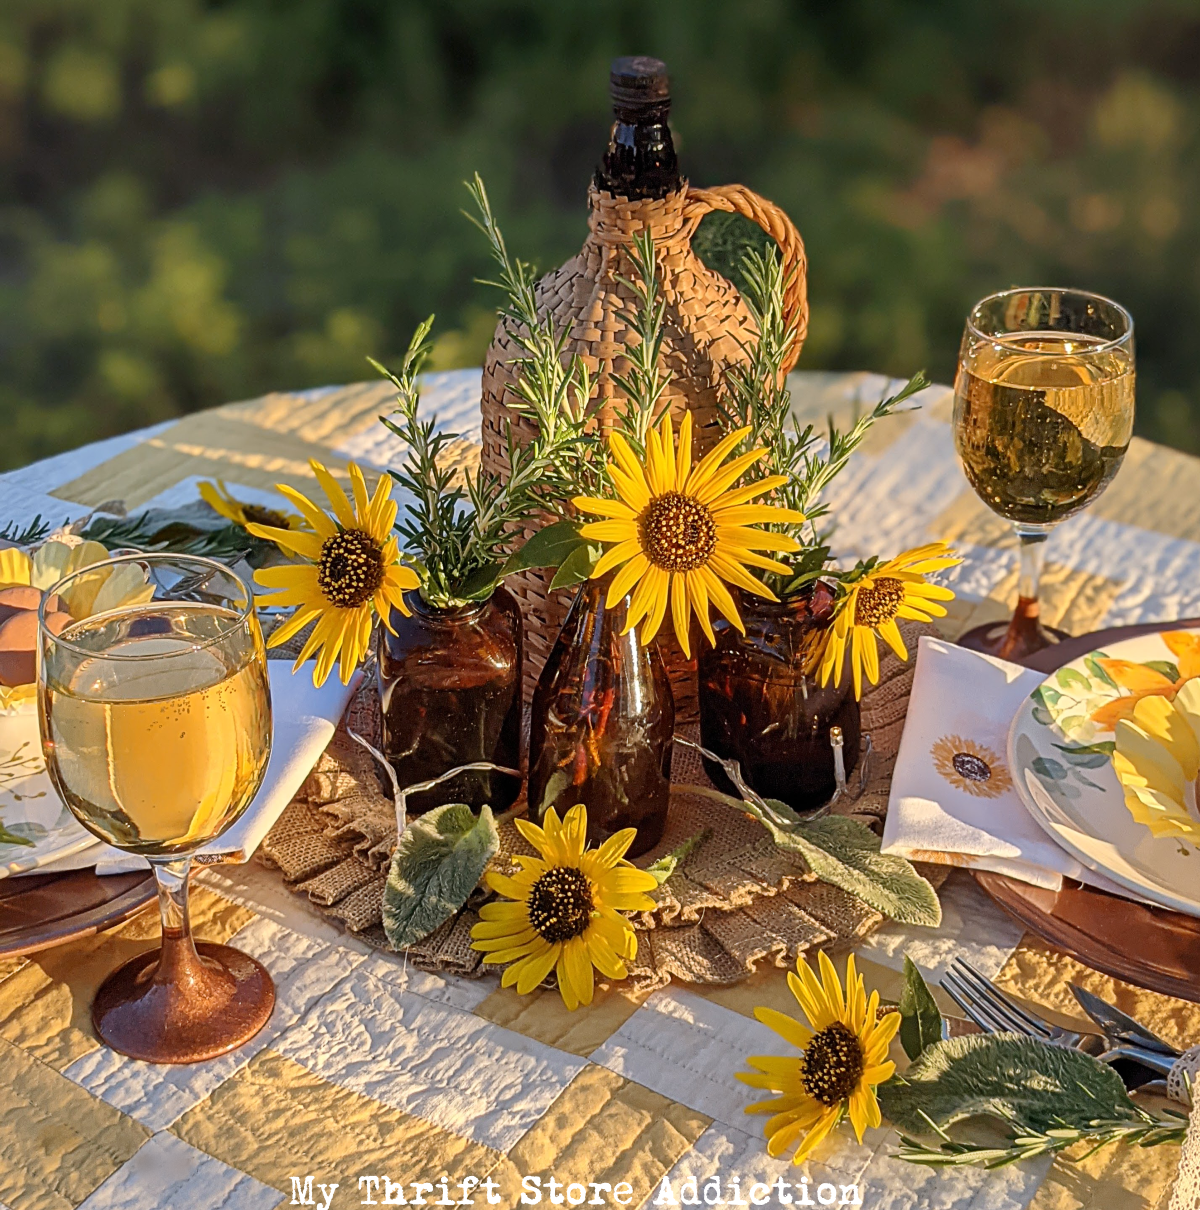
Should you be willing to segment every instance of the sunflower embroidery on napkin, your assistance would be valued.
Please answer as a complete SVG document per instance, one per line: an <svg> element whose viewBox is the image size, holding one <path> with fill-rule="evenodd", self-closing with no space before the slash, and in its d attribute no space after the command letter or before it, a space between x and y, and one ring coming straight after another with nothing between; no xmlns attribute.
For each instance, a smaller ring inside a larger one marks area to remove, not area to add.
<svg viewBox="0 0 1200 1210"><path fill-rule="evenodd" d="M988 747L957 735L942 736L933 745L930 752L936 771L954 787L975 796L993 798L1011 788L1012 782L1008 771L998 755Z"/></svg>

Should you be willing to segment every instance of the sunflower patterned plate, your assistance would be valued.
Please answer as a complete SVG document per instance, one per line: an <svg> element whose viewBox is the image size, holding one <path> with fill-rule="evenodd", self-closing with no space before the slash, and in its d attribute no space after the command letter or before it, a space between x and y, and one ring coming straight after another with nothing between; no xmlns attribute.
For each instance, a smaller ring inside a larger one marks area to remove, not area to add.
<svg viewBox="0 0 1200 1210"><path fill-rule="evenodd" d="M49 778L42 755L36 706L32 700L24 700L0 710L0 878L37 869L53 861L75 854L96 843L96 838L86 831L62 803Z"/></svg>
<svg viewBox="0 0 1200 1210"><path fill-rule="evenodd" d="M1200 747L1189 732L1187 703L1200 693L1200 683L1187 684L1200 675L1200 629L1167 631L1136 637L1080 657L1050 675L1024 702L1009 730L1008 759L1017 791L1032 815L1054 840L1084 864L1146 900L1200 917L1200 819L1196 799L1196 760ZM1123 769L1119 778L1113 756Z"/></svg>

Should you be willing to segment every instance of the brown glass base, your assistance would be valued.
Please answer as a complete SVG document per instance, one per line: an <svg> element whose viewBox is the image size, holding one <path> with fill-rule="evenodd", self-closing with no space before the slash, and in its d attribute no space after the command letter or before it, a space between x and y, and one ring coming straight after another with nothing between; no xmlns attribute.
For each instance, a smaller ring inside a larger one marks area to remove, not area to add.
<svg viewBox="0 0 1200 1210"><path fill-rule="evenodd" d="M1042 625L1038 613L1038 601L1020 598L1011 621L985 624L971 629L958 638L958 645L1019 664L1024 664L1027 658L1070 637L1065 631Z"/></svg>
<svg viewBox="0 0 1200 1210"><path fill-rule="evenodd" d="M172 944L169 938L164 949L141 954L115 970L98 989L92 1008L92 1022L98 1037L114 1050L134 1058L155 1063L187 1064L207 1060L231 1051L253 1037L269 1020L276 999L273 981L263 966L250 956L228 946L199 942L192 952L190 942Z"/></svg>

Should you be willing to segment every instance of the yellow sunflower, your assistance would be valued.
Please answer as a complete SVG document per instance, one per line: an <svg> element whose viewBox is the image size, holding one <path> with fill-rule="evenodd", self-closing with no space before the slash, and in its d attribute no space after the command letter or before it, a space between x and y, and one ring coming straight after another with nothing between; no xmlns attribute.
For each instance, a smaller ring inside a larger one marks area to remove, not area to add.
<svg viewBox="0 0 1200 1210"><path fill-rule="evenodd" d="M1200 826L1194 813L1197 802L1197 779L1200 774L1200 676L1182 683L1173 701L1161 696L1146 696L1136 702L1131 718L1117 720L1115 728L1115 748L1112 758L1113 768L1123 788L1126 805L1134 820L1145 825L1155 837L1172 836L1200 843Z"/></svg>
<svg viewBox="0 0 1200 1210"><path fill-rule="evenodd" d="M240 501L229 492L222 480L218 479L214 482L203 481L198 484L199 495L215 511L243 528L252 523L283 530L302 531L309 528L304 518L300 515ZM276 543L288 553L295 553L289 550L278 539Z"/></svg>
<svg viewBox="0 0 1200 1210"><path fill-rule="evenodd" d="M340 656L340 680L347 683L368 649L375 614L391 630L390 608L409 614L402 594L420 585L416 572L400 563L397 539L391 534L398 506L390 497L391 478L383 474L370 500L361 470L353 462L348 466L354 498L354 507L329 471L313 459L312 468L333 509L332 517L286 483L276 489L297 507L314 532L309 533L249 522L246 530L296 554L304 562L260 569L254 574L257 583L274 591L259 598L264 605L297 607L291 618L272 633L267 646L279 646L312 622L317 622L294 664L294 670L318 651L313 683L322 685Z"/></svg>
<svg viewBox="0 0 1200 1210"><path fill-rule="evenodd" d="M891 1077L896 1065L887 1058L889 1046L900 1025L900 1013L889 1013L878 1021L879 994L873 990L867 999L862 975L856 974L853 954L847 960L845 995L831 960L822 950L819 955L820 979L802 957L797 958L797 974L788 973L789 986L812 1028L784 1013L762 1006L755 1010L756 1018L802 1052L800 1056L749 1056L748 1063L755 1071L738 1073L738 1079L752 1087L780 1093L780 1097L748 1106L747 1113L771 1113L765 1127L768 1154L777 1158L799 1140L793 1162L801 1164L847 1113L860 1143L866 1128L880 1126L881 1116L875 1089Z"/></svg>
<svg viewBox="0 0 1200 1210"><path fill-rule="evenodd" d="M655 902L645 893L658 886L655 877L623 859L637 832L631 828L617 832L596 849L586 849L587 815L584 805L575 805L561 822L552 807L547 811L541 828L522 818L514 821L524 837L538 850L540 856L514 855L521 871L512 878L490 871L487 876L488 887L514 902L491 902L480 909L481 922L472 928L472 948L484 952L484 963L509 963L502 977L502 987L515 984L519 994L528 994L555 969L561 997L568 1010L592 1003L594 968L613 980L627 977L626 960L637 956L636 933L621 911L652 910Z"/></svg>
<svg viewBox="0 0 1200 1210"><path fill-rule="evenodd" d="M876 567L860 579L844 586L837 613L820 653L819 674L820 685L841 684L845 654L849 650L856 698L861 698L863 670L872 684L879 680L879 660L875 634L879 634L902 661L909 656L897 624L897 618L926 622L946 614L946 608L937 602L952 600L956 594L951 589L924 581L926 575L961 563L944 542L935 542L906 552Z"/></svg>
<svg viewBox="0 0 1200 1210"><path fill-rule="evenodd" d="M801 549L795 538L750 528L758 523L800 523L805 517L795 510L748 502L788 482L785 475L768 476L748 486L732 489L739 476L769 453L765 448L755 449L721 465L751 429L743 428L730 433L700 462L692 466L692 419L689 411L682 421L677 452L670 415L664 417L657 432L649 430L644 465L620 432L610 433L608 473L620 499L574 498L577 509L606 519L582 526L582 537L611 545L599 561L591 576L596 579L619 567L606 598L610 609L633 589L625 633L646 617L640 640L646 644L657 634L670 600L674 629L684 653L690 657L689 620L693 610L710 644L716 645L709 617L710 600L731 623L744 633L744 628L726 582L774 602L776 596L746 570L747 565L787 575L789 567L757 552L791 553Z"/></svg>

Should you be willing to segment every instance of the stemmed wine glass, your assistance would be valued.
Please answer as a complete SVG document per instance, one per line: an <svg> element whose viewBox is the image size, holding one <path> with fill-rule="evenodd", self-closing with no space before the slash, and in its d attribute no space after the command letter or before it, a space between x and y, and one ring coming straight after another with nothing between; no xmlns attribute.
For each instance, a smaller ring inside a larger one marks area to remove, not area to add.
<svg viewBox="0 0 1200 1210"><path fill-rule="evenodd" d="M1018 662L1066 636L1042 625L1039 615L1038 587L1046 540L1053 525L1078 512L1103 491L1118 471L1133 433L1135 387L1133 320L1124 307L1099 295L1071 289L1025 288L995 293L976 304L967 318L955 384L953 427L957 452L972 488L993 511L1012 522L1021 544L1018 601L1011 622L979 626L960 637L959 644Z"/></svg>
<svg viewBox="0 0 1200 1210"><path fill-rule="evenodd" d="M252 1037L268 1020L274 1003L273 981L260 963L230 946L193 942L188 917L188 875L192 857L201 846L225 832L248 807L262 782L271 748L271 707L265 650L251 590L236 573L214 560L171 554L138 554L94 564L57 584L51 593L71 601L74 619L60 634L52 633L41 608L38 699L42 741L49 775L64 802L85 828L112 846L148 858L156 878L162 921L162 949L137 956L112 973L97 991L92 1013L96 1033L114 1050L151 1062L194 1062L224 1053Z"/></svg>

